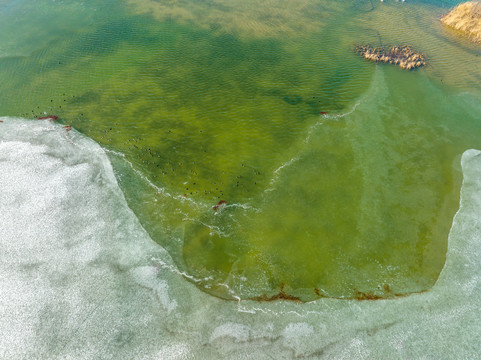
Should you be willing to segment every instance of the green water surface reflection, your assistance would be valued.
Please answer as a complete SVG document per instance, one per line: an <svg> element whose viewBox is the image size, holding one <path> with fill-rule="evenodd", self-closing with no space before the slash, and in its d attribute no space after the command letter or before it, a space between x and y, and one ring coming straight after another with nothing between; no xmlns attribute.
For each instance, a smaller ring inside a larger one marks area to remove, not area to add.
<svg viewBox="0 0 481 360"><path fill-rule="evenodd" d="M173 1L131 0L124 2L64 2L62 8L49 1L23 2L2 11L24 16L18 31L11 17L4 17L10 36L2 35L0 65L1 113L34 118L45 113L59 115L63 122L93 138L108 150L128 202L154 240L166 248L187 277L210 294L226 298L268 298L287 297L309 300L324 296L350 298L368 296L390 297L431 288L444 264L448 233L457 206L460 184L459 155L469 147L480 147L480 86L479 48L457 39L438 24L437 17L444 11L439 5L424 2L379 4L368 1L291 1L248 2L234 1ZM354 53L355 44L408 43L427 53L431 66L414 72L368 63ZM59 16L60 22L44 22L38 13L47 18ZM464 66L454 66L454 58L465 58Z"/></svg>

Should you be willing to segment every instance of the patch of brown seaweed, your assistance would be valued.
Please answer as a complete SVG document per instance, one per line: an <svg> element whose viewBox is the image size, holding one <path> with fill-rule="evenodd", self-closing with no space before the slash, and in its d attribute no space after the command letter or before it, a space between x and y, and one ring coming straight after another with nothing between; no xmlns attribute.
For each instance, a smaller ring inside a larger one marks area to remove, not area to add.
<svg viewBox="0 0 481 360"><path fill-rule="evenodd" d="M284 300L298 302L302 302L302 300L298 297L289 294L284 291L284 286L283 282L280 286L280 291L276 294L270 297L266 294L256 297L249 299L261 302L270 302L280 300Z"/></svg>
<svg viewBox="0 0 481 360"><path fill-rule="evenodd" d="M356 48L356 52L368 60L376 62L382 62L396 65L404 69L410 70L418 68L426 65L426 60L425 56L416 52L409 46L373 47L369 45L358 45Z"/></svg>

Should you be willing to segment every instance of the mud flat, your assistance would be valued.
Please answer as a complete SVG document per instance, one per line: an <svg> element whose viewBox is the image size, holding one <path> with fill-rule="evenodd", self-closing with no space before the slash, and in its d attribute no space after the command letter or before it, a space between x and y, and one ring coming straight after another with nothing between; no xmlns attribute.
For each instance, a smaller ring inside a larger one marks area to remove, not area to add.
<svg viewBox="0 0 481 360"><path fill-rule="evenodd" d="M403 69L412 70L426 65L426 60L424 55L417 53L409 46L374 47L367 45L359 45L355 48L357 52L366 59L375 62L382 62L397 65Z"/></svg>
<svg viewBox="0 0 481 360"><path fill-rule="evenodd" d="M470 1L461 4L454 8L447 14L441 18L441 22L446 25L460 31L469 37L473 42L481 43L481 1Z"/></svg>

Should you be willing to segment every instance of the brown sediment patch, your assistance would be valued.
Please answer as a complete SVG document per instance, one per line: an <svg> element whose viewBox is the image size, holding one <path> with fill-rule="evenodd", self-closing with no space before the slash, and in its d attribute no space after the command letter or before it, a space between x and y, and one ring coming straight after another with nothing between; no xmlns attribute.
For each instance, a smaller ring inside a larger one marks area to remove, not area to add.
<svg viewBox="0 0 481 360"><path fill-rule="evenodd" d="M453 9L447 14L441 18L441 22L446 25L460 31L469 37L472 41L481 43L481 1L469 1L459 5Z"/></svg>
<svg viewBox="0 0 481 360"><path fill-rule="evenodd" d="M396 293L390 288L389 284L384 284L383 287L383 293L381 294L377 294L373 292L367 292L355 291L354 299L359 301L370 300L390 300L403 297L410 295L410 293L408 294L404 294ZM419 292L418 293L426 292L424 290Z"/></svg>
<svg viewBox="0 0 481 360"><path fill-rule="evenodd" d="M284 290L284 284L281 284L279 293L269 297L266 294L256 297L249 299L252 300L266 302L270 302L278 300L284 300L298 302L303 302L300 298L286 293Z"/></svg>
<svg viewBox="0 0 481 360"><path fill-rule="evenodd" d="M314 289L315 294L320 298L325 298L341 300L373 301L374 300L393 300L395 299L409 296L412 293L406 294L402 294L394 292L390 287L389 284L383 284L383 293L375 293L371 291L367 292L357 291L359 290L354 289L354 293L353 297L349 298L341 298L326 296L322 294L320 290L316 286ZM259 296L247 299L245 300L252 300L262 302L270 302L280 300L295 301L293 302L305 303L306 301L301 300L300 298L289 294L284 291L285 284L282 283L280 286L280 290L277 294L270 296L266 295L266 294ZM422 293L429 290L425 290L415 293Z"/></svg>
<svg viewBox="0 0 481 360"><path fill-rule="evenodd" d="M379 295L371 293L372 292L367 293L361 292L357 292L355 296L355 299L358 300L378 300L383 299L383 297Z"/></svg>
<svg viewBox="0 0 481 360"><path fill-rule="evenodd" d="M382 62L396 65L404 69L410 70L418 68L426 65L426 59L424 55L416 52L409 46L373 47L369 45L358 45L355 51L366 59L375 62Z"/></svg>
<svg viewBox="0 0 481 360"><path fill-rule="evenodd" d="M270 297L265 294L264 295L252 298L250 299L252 300L266 302L270 302L278 300L285 300L297 302L304 302L298 297L296 297L288 294L282 291L278 292L280 293L274 295Z"/></svg>
<svg viewBox="0 0 481 360"><path fill-rule="evenodd" d="M194 0L126 0L136 14L146 14L162 21L173 21L195 25L208 30L221 33L235 33L242 37L266 38L290 36L320 31L324 25L322 20L329 12L338 8L337 4L329 5L310 0L268 0L264 1L250 0L211 0L207 2Z"/></svg>
<svg viewBox="0 0 481 360"><path fill-rule="evenodd" d="M222 210L226 207L227 203L225 200L220 200L217 204L213 206L213 210L215 211Z"/></svg>
<svg viewBox="0 0 481 360"><path fill-rule="evenodd" d="M37 117L37 120L49 120L53 122L53 121L57 121L58 120L58 116L54 115L49 115L45 116Z"/></svg>

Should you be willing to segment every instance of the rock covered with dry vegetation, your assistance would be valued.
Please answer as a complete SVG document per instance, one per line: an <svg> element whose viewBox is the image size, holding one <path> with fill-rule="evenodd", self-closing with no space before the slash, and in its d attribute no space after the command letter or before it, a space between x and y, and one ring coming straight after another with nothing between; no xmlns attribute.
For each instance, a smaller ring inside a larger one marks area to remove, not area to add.
<svg viewBox="0 0 481 360"><path fill-rule="evenodd" d="M460 31L467 35L472 40L481 44L481 1L469 1L459 5L453 9L447 14L441 18L441 22L448 26Z"/></svg>
<svg viewBox="0 0 481 360"><path fill-rule="evenodd" d="M356 51L367 60L378 62L382 62L397 65L402 68L409 70L418 68L426 65L426 60L424 55L417 53L409 46L374 47L367 45L360 45L356 47Z"/></svg>

